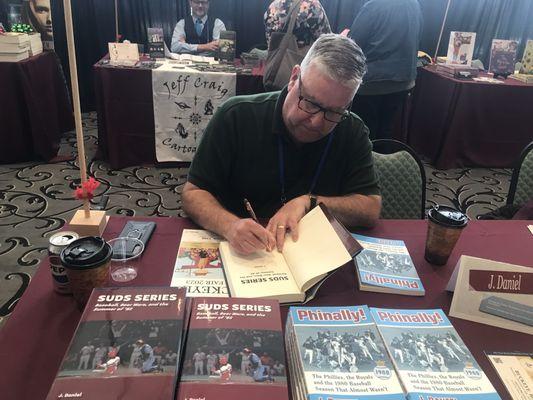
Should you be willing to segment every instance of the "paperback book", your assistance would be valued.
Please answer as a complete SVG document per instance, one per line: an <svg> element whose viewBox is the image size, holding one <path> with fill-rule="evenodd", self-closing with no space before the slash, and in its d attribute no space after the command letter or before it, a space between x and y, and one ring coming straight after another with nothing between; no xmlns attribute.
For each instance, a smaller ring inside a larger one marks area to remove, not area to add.
<svg viewBox="0 0 533 400"><path fill-rule="evenodd" d="M278 301L258 299L219 298L193 298L191 304L191 315L177 400L201 399L206 400L230 399L279 400L288 399L287 381L285 373L285 360L279 306Z"/></svg>
<svg viewBox="0 0 533 400"><path fill-rule="evenodd" d="M405 400L401 385L367 306L345 306L343 307L290 307L285 334L289 367L291 374L291 382L292 398L296 400L345 399L372 400Z"/></svg>
<svg viewBox="0 0 533 400"><path fill-rule="evenodd" d="M218 53L218 58L220 62L226 63L233 64L235 59L236 39L236 31L221 31L220 34Z"/></svg>
<svg viewBox="0 0 533 400"><path fill-rule="evenodd" d="M406 392L408 400L452 399L457 400L500 400L499 396L484 373L442 310L438 309L409 310L370 308L372 315Z"/></svg>
<svg viewBox="0 0 533 400"><path fill-rule="evenodd" d="M147 28L148 42L148 51L150 58L154 59L157 58L165 58L164 41L164 36L162 28Z"/></svg>
<svg viewBox="0 0 533 400"><path fill-rule="evenodd" d="M519 73L529 75L533 74L533 39L531 39L527 41L526 45L521 62L521 67Z"/></svg>
<svg viewBox="0 0 533 400"><path fill-rule="evenodd" d="M282 303L305 302L314 296L317 288L331 272L349 262L362 248L346 229L332 216L324 205L320 204L304 216L299 223L299 239L295 242L287 236L281 253L275 250L269 252L265 250L246 256L236 253L230 246L228 242L221 242L220 251L231 296L250 298L261 297L275 299Z"/></svg>
<svg viewBox="0 0 533 400"><path fill-rule="evenodd" d="M159 287L126 287L121 288L100 288L94 289L61 365L60 369L46 399L80 398L86 400L115 400L121 398L134 399L174 400L185 314L185 290L181 288Z"/></svg>
<svg viewBox="0 0 533 400"><path fill-rule="evenodd" d="M404 242L400 240L392 240L376 238L354 234L351 235L355 238L364 249L354 258L359 284L359 290L368 291L419 296L425 295L425 290Z"/></svg>
<svg viewBox="0 0 533 400"><path fill-rule="evenodd" d="M508 76L515 72L515 65L518 42L514 40L508 40L494 39L492 43L489 67L489 72L491 72L495 75Z"/></svg>
<svg viewBox="0 0 533 400"><path fill-rule="evenodd" d="M219 252L220 237L208 231L202 230L184 229L182 235L177 257L174 268L171 282L171 286L176 287L187 287L187 297L195 297L199 296L206 297L210 296L215 297L228 297L228 292L225 279Z"/></svg>

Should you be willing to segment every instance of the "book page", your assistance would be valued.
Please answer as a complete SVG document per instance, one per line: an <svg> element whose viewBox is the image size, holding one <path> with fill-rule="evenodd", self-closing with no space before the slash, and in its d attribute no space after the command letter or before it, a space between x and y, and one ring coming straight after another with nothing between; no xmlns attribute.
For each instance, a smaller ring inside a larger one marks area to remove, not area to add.
<svg viewBox="0 0 533 400"><path fill-rule="evenodd" d="M352 259L350 255L329 221L320 207L316 207L302 218L299 224L299 238L297 242L293 242L288 234L283 249L283 254L287 263L291 268L292 273L297 284L303 292L321 279L324 275L348 262Z"/></svg>
<svg viewBox="0 0 533 400"><path fill-rule="evenodd" d="M269 297L282 299L282 295L292 295L301 293L283 257L283 255L275 250L271 252L262 251L246 256L238 254L230 246L228 242L221 242L220 246L220 250L226 273L231 295L244 298Z"/></svg>

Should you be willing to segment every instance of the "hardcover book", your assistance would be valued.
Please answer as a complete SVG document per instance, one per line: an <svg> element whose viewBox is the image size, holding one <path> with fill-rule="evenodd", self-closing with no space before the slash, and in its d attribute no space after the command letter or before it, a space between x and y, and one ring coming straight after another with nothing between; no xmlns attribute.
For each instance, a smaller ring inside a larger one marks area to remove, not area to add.
<svg viewBox="0 0 533 400"><path fill-rule="evenodd" d="M147 399L174 400L185 312L185 290L181 288L157 287L125 287L121 288L100 288L94 289L61 365L60 369L46 399L78 398L86 400Z"/></svg>
<svg viewBox="0 0 533 400"><path fill-rule="evenodd" d="M281 253L274 249L272 252L262 251L246 256L237 253L224 240L220 245L220 251L231 296L250 298L258 297L276 299L282 303L307 301L314 296L317 287L330 273L351 260L353 256L361 250L360 246L347 230L332 216L324 205L320 204L304 216L299 223L299 238L295 243L288 235Z"/></svg>
<svg viewBox="0 0 533 400"><path fill-rule="evenodd" d="M187 297L209 296L218 297L224 297L228 296L228 292L225 279L219 252L220 237L208 231L204 230L184 229L182 235L177 257L175 264L170 286L177 287L187 287Z"/></svg>
<svg viewBox="0 0 533 400"><path fill-rule="evenodd" d="M292 398L296 400L342 399L375 400L405 400L401 385L367 306L345 306L343 307L290 307L285 334L291 381Z"/></svg>
<svg viewBox="0 0 533 400"><path fill-rule="evenodd" d="M162 28L147 28L148 42L148 51L150 58L165 58L164 43L164 36Z"/></svg>
<svg viewBox="0 0 533 400"><path fill-rule="evenodd" d="M369 308L406 392L408 400L453 399L460 400L500 400L499 396L484 373L442 310L437 309L410 310Z"/></svg>
<svg viewBox="0 0 533 400"><path fill-rule="evenodd" d="M489 67L489 71L496 75L507 76L513 74L515 71L515 65L518 42L514 40L506 40L494 39L492 42L491 53Z"/></svg>
<svg viewBox="0 0 533 400"><path fill-rule="evenodd" d="M417 296L421 296L425 295L425 290L404 242L400 240L392 240L376 238L354 234L352 234L364 249L354 258L359 284L359 289L365 291L389 293Z"/></svg>
<svg viewBox="0 0 533 400"><path fill-rule="evenodd" d="M472 32L465 32L451 31L450 36L446 64L465 65L470 66L472 62L474 48L476 36L476 33Z"/></svg>
<svg viewBox="0 0 533 400"><path fill-rule="evenodd" d="M204 399L202 400L228 399L279 400L288 399L287 380L284 370L285 360L279 305L277 301L258 299L221 298L193 298L191 304L191 315L187 340L185 350L183 368L178 391L178 400Z"/></svg>
<svg viewBox="0 0 533 400"><path fill-rule="evenodd" d="M236 39L236 31L221 31L220 34L219 44L218 51L218 58L221 62L226 63L233 64L235 59Z"/></svg>

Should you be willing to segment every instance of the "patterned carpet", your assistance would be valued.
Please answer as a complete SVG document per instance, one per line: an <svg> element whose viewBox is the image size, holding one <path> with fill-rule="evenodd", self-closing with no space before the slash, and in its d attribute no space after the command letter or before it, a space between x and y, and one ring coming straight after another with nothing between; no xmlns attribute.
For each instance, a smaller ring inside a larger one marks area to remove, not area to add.
<svg viewBox="0 0 533 400"><path fill-rule="evenodd" d="M77 161L66 161L53 164L31 163L8 165L0 165L0 328L5 321L28 285L41 259L46 256L48 238L68 221L81 204L71 196L74 189L79 183L79 172ZM187 169L180 168L133 167L111 171L107 163L101 161L89 161L88 172L101 183L94 201L98 202L102 195L110 197L106 209L107 215L140 216L182 216L180 193L186 179ZM427 184L427 207L437 204L451 205L465 212L472 218L495 209L505 204L511 173L511 169L460 169L439 171L426 164ZM91 160L96 153L97 137L96 113L88 113L83 118L87 159ZM72 131L64 136L59 154L64 155L77 155L75 135Z"/></svg>

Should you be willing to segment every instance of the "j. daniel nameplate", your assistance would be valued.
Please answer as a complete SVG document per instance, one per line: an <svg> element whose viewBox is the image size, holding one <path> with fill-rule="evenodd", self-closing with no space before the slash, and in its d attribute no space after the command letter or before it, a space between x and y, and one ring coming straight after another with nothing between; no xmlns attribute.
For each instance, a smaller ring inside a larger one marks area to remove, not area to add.
<svg viewBox="0 0 533 400"><path fill-rule="evenodd" d="M446 290L453 290L454 294L451 305L449 315L455 317L517 331L533 335L533 268L469 256L461 256Z"/></svg>
<svg viewBox="0 0 533 400"><path fill-rule="evenodd" d="M475 269L469 271L469 283L472 290L490 292L524 294L533 295L533 272L519 272L497 271L491 271Z"/></svg>

